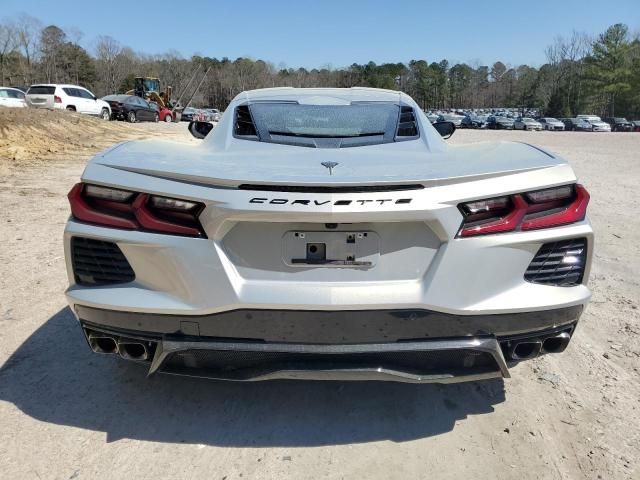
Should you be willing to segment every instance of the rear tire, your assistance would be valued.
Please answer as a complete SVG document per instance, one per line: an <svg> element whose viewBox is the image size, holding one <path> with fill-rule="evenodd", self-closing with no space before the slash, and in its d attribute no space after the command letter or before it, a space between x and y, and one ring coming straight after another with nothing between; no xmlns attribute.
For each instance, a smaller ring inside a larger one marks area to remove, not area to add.
<svg viewBox="0 0 640 480"><path fill-rule="evenodd" d="M110 119L110 114L108 110L109 109L103 108L100 116L103 119L101 120L109 121Z"/></svg>
<svg viewBox="0 0 640 480"><path fill-rule="evenodd" d="M158 113L155 113L154 118L154 122L158 123L157 122L159 121L159 117Z"/></svg>
<svg viewBox="0 0 640 480"><path fill-rule="evenodd" d="M65 110L67 111L71 111L75 112L76 111L75 107L71 106L67 106Z"/></svg>
<svg viewBox="0 0 640 480"><path fill-rule="evenodd" d="M127 121L130 123L135 123L137 120L135 111L130 111L127 116Z"/></svg>
<svg viewBox="0 0 640 480"><path fill-rule="evenodd" d="M166 114L164 120L166 123L171 123L173 122L173 118L171 114Z"/></svg>

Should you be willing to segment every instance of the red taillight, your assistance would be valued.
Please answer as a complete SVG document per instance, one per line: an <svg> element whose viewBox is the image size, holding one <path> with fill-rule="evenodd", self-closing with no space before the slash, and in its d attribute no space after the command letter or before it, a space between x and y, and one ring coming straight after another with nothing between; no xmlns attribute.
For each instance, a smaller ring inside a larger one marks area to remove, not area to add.
<svg viewBox="0 0 640 480"><path fill-rule="evenodd" d="M54 96L54 103L62 103L62 101L61 97L57 96Z"/></svg>
<svg viewBox="0 0 640 480"><path fill-rule="evenodd" d="M546 228L578 222L585 218L587 206L589 201L589 194L582 185L570 185L531 192L464 203L458 206L464 218L462 226L458 234L459 238L494 233L508 232L518 230L530 230Z"/></svg>
<svg viewBox="0 0 640 480"><path fill-rule="evenodd" d="M150 195L148 194L79 183L71 189L68 195L71 207L72 214L75 219L85 222L109 227L133 230L140 230L178 235L206 238L206 235L198 219L199 215L204 207L201 203Z"/></svg>

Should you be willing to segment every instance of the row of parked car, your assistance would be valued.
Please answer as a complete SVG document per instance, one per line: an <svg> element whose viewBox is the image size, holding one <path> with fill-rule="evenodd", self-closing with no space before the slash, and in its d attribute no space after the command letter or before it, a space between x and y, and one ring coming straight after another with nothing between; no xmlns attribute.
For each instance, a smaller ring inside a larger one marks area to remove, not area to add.
<svg viewBox="0 0 640 480"><path fill-rule="evenodd" d="M449 121L454 123L457 128L477 128L519 130L579 131L602 132L619 131L623 132L640 131L640 120L628 121L624 118L620 117L601 118L594 115L579 115L575 118L568 118L536 117L507 115L499 113L495 114L475 113L460 114L453 112L437 113L427 112L427 116L432 123L439 121Z"/></svg>
<svg viewBox="0 0 640 480"><path fill-rule="evenodd" d="M134 95L118 94L99 98L87 89L76 85L60 84L38 84L26 88L0 87L0 106L19 108L29 107L66 110L100 117L105 120L125 120L132 123L142 121L163 122L172 122L181 119L187 121L195 120L208 121L218 121L221 115L220 111L213 109L195 109L190 107L183 109L181 115L176 111L160 106L156 103Z"/></svg>
<svg viewBox="0 0 640 480"><path fill-rule="evenodd" d="M64 84L39 84L31 86L24 90L18 88L0 87L0 105L9 107L26 108L24 107L55 109L71 111L100 117L105 120L118 119L127 120L131 122L144 121L174 121L175 117L173 112L166 108L162 108L157 104L133 95L109 95L100 99L87 89L78 85Z"/></svg>

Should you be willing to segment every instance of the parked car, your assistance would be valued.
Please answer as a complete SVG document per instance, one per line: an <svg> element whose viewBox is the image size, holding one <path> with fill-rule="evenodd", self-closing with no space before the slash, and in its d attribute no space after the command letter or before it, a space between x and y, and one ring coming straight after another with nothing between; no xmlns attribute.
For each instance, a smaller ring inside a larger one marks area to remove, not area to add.
<svg viewBox="0 0 640 480"><path fill-rule="evenodd" d="M574 118L565 118L561 119L565 126L565 130L570 131L593 131L593 125L584 119Z"/></svg>
<svg viewBox="0 0 640 480"><path fill-rule="evenodd" d="M440 114L437 121L442 122L452 122L456 127L460 127L461 125L462 120L464 117L459 115L453 114Z"/></svg>
<svg viewBox="0 0 640 480"><path fill-rule="evenodd" d="M434 113L428 112L430 113L426 113L426 115L428 119L432 124L438 121L440 120L438 120L440 116L440 115Z"/></svg>
<svg viewBox="0 0 640 480"><path fill-rule="evenodd" d="M509 364L565 350L591 294L587 284L594 248L592 227L586 217L589 195L565 160L525 143L487 142L452 148L441 138L454 132L449 122L434 128L407 94L375 89L307 89L281 88L241 92L227 107L235 120L219 125L191 123L188 130L207 141L198 145L157 140L130 141L99 154L87 164L80 181L68 194L71 212L63 237L69 284L65 294L90 349L147 366L149 374L164 373L230 380L309 379L375 380L443 383L509 377ZM74 361L87 361L83 355L60 359L72 369ZM101 378L102 363L94 366L93 377ZM389 183L389 158L393 158L393 183Z"/></svg>
<svg viewBox="0 0 640 480"><path fill-rule="evenodd" d="M622 131L623 132L628 132L632 131L633 126L631 122L627 121L626 118L618 117L609 117L602 120L611 126L611 131L618 132Z"/></svg>
<svg viewBox="0 0 640 480"><path fill-rule="evenodd" d="M479 128L483 128L486 126L487 116L477 115L467 115L461 120L460 128L472 128L476 129Z"/></svg>
<svg viewBox="0 0 640 480"><path fill-rule="evenodd" d="M198 111L198 110L192 107L185 107L181 114L181 121L186 121L190 122L193 121L194 114L195 115Z"/></svg>
<svg viewBox="0 0 640 480"><path fill-rule="evenodd" d="M65 84L38 84L30 87L25 96L27 104L31 107L36 108L61 109L86 114L98 116L105 120L111 119L111 110L110 105L106 102L97 98L92 92L80 86Z"/></svg>
<svg viewBox="0 0 640 480"><path fill-rule="evenodd" d="M491 129L505 129L512 130L514 127L514 123L513 119L501 116L490 116L487 120L486 124L486 128Z"/></svg>
<svg viewBox="0 0 640 480"><path fill-rule="evenodd" d="M25 99L25 94L20 90L15 88L9 87L0 87L0 106L9 107L19 108L23 108L27 107Z"/></svg>
<svg viewBox="0 0 640 480"><path fill-rule="evenodd" d="M176 114L170 109L165 106L166 107L160 107L157 103L153 102L149 102L156 106L159 114L159 120L163 122L169 123L174 122L176 118Z"/></svg>
<svg viewBox="0 0 640 480"><path fill-rule="evenodd" d="M210 114L210 121L217 122L219 121L222 115L222 114L218 109L212 108L206 108L208 109L204 109Z"/></svg>
<svg viewBox="0 0 640 480"><path fill-rule="evenodd" d="M589 119L585 120L593 126L592 131L597 132L611 132L611 126L607 123L601 120Z"/></svg>
<svg viewBox="0 0 640 480"><path fill-rule="evenodd" d="M518 117L514 122L514 129L518 129L527 131L528 130L532 130L541 131L543 127L542 128L542 124L532 118L526 117Z"/></svg>
<svg viewBox="0 0 640 480"><path fill-rule="evenodd" d="M537 120L541 125L543 129L546 130L557 131L561 131L565 130L565 124L559 120L555 118L549 117L544 117Z"/></svg>
<svg viewBox="0 0 640 480"><path fill-rule="evenodd" d="M157 122L160 118L160 114L159 107L153 102L149 102L140 97L133 95L120 94L116 95L109 95L102 98L111 106L113 119L122 120L126 120L131 123L143 121L152 121Z"/></svg>

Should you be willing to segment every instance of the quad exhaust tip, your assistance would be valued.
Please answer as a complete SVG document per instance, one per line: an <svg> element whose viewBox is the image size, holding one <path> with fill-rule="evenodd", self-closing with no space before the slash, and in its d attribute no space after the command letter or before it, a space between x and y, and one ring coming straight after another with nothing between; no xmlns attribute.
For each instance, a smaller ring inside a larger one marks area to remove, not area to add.
<svg viewBox="0 0 640 480"><path fill-rule="evenodd" d="M115 338L110 336L91 333L88 337L90 347L95 353L108 354L114 354L118 353L118 346Z"/></svg>
<svg viewBox="0 0 640 480"><path fill-rule="evenodd" d="M568 345L570 340L570 336L568 332L563 332L559 334L547 338L543 341L542 348L543 353L558 353L562 352L566 349Z"/></svg>
<svg viewBox="0 0 640 480"><path fill-rule="evenodd" d="M527 360L535 357L539 355L541 351L543 342L540 340L534 340L532 341L526 341L514 342L510 349L509 355L511 359L516 360Z"/></svg>
<svg viewBox="0 0 640 480"><path fill-rule="evenodd" d="M566 349L570 341L571 337L569 332L565 331L563 332L540 338L532 338L513 341L508 344L508 349L507 356L512 360L520 361L534 358L541 354L554 353L561 353Z"/></svg>
<svg viewBox="0 0 640 480"><path fill-rule="evenodd" d="M122 358L128 360L147 361L150 357L150 352L146 343L141 341L121 338L117 341L118 348L118 352Z"/></svg>
<svg viewBox="0 0 640 480"><path fill-rule="evenodd" d="M93 352L103 354L118 354L124 359L128 360L145 361L150 359L152 355L152 346L147 342L134 339L113 336L108 334L93 332L89 332L88 337L89 344Z"/></svg>

